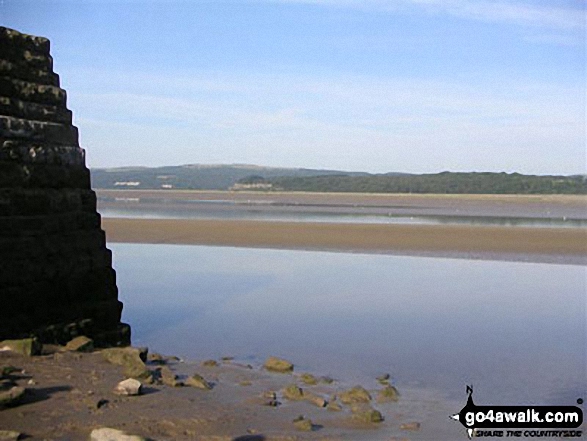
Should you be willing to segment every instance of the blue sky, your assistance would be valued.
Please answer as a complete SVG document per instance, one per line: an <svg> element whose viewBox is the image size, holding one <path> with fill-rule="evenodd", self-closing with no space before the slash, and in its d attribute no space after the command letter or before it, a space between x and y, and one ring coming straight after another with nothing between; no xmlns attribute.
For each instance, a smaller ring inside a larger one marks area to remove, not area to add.
<svg viewBox="0 0 587 441"><path fill-rule="evenodd" d="M363 0L167 1L0 0L0 25L51 38L55 70L60 76L91 167L176 165L190 163L247 163L276 166L323 168L377 172L501 171L540 174L587 173L585 121L586 92L585 7L584 0Z"/></svg>

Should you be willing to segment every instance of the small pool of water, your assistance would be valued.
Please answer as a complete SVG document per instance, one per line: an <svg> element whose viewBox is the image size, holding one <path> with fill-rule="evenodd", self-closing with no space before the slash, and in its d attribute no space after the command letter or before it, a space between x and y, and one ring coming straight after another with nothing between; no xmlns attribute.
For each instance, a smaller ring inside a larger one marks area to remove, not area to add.
<svg viewBox="0 0 587 441"><path fill-rule="evenodd" d="M332 376L351 383L371 384L376 376L389 371L397 386L435 389L449 399L462 399L465 384L474 384L478 402L496 404L574 404L585 392L587 349L586 312L586 268L579 266L361 254L169 245L108 244L114 253L120 297L124 303L123 320L132 325L133 345L148 345L152 350L198 360L229 355L259 366L268 355L282 356L295 362L297 370Z"/></svg>

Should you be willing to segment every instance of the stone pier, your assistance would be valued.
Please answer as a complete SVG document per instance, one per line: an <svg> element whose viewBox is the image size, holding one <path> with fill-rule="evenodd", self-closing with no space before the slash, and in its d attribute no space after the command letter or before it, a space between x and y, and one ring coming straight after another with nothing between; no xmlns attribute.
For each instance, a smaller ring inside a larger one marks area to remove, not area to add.
<svg viewBox="0 0 587 441"><path fill-rule="evenodd" d="M96 197L90 186L90 174L85 164L85 153L78 143L78 130L72 123L72 112L66 108L66 91L60 88L59 76L54 72L49 40L0 27L0 340L34 335L44 342L64 342L77 335L83 334L94 338L97 345L125 345L130 343L130 327L120 323L122 304L119 300L111 253L107 248L99 214L96 210Z"/></svg>

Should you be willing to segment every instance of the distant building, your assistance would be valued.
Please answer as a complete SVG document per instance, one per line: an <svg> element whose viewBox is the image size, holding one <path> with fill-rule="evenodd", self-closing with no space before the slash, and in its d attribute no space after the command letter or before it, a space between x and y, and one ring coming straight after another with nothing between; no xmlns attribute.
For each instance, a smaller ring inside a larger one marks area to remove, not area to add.
<svg viewBox="0 0 587 441"><path fill-rule="evenodd" d="M113 185L118 186L124 186L135 187L140 185L140 181L118 181Z"/></svg>

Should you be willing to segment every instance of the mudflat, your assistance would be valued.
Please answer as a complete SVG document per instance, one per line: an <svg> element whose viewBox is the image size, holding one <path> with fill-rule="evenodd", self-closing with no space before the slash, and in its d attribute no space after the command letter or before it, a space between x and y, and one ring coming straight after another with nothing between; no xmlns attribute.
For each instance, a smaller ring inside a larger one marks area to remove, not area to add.
<svg viewBox="0 0 587 441"><path fill-rule="evenodd" d="M342 223L251 221L233 220L104 218L102 224L109 242L164 244L181 244L343 251L429 255L481 258L490 258L571 263L584 263L587 257L587 230L580 228L545 228L457 225L352 224Z"/></svg>

